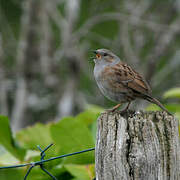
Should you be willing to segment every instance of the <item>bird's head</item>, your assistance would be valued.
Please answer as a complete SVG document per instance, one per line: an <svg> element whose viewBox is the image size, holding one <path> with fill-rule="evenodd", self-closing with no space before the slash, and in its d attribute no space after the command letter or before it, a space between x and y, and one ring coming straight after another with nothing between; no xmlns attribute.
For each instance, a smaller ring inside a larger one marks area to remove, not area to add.
<svg viewBox="0 0 180 180"><path fill-rule="evenodd" d="M105 49L96 49L98 50L94 50L94 52L96 56L94 59L94 62L99 64L100 63L105 63L109 64L114 63L118 61L120 61L119 57L117 57L114 53L109 50Z"/></svg>

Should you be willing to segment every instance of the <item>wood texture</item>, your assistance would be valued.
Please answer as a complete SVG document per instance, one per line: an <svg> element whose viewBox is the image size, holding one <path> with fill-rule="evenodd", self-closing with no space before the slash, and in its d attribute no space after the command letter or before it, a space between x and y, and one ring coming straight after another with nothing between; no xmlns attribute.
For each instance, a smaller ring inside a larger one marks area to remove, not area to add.
<svg viewBox="0 0 180 180"><path fill-rule="evenodd" d="M123 115L102 113L98 120L98 125L96 147L96 180L180 180L180 145L178 129L178 120L164 112L129 112Z"/></svg>

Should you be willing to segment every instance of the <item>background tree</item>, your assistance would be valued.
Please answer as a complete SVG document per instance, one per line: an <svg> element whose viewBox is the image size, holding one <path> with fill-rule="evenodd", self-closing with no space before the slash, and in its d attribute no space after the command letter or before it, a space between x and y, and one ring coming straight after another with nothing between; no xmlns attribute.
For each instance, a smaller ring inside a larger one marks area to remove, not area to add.
<svg viewBox="0 0 180 180"><path fill-rule="evenodd" d="M92 73L92 64L89 60L91 56L91 50L102 47L110 49L120 56L122 60L133 66L143 74L150 83L153 90L154 96L161 98L163 92L167 90L171 87L179 86L180 69L180 53L179 49L180 37L180 4L178 0L170 1L144 1L116 0L112 1L102 0L59 0L54 1L42 0L30 0L26 1L6 0L7 1L0 0L0 71L0 112L10 117L13 130L16 131L21 128L38 121L43 122L58 120L61 116L73 115L83 110L87 104L97 104L106 107L113 105L101 95L95 84ZM134 104L133 108L143 108L145 101Z"/></svg>

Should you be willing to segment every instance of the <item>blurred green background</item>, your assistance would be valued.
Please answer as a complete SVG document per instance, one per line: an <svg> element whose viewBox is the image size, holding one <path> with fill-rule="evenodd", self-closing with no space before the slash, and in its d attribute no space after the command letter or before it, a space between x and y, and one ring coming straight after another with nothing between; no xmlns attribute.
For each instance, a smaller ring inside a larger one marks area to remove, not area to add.
<svg viewBox="0 0 180 180"><path fill-rule="evenodd" d="M56 145L47 152L49 157L94 147L96 128L96 120L98 116L105 108L109 108L114 105L101 94L94 80L93 71L92 50L99 48L109 48L123 60L145 76L153 90L153 96L157 98L180 120L180 0L151 0L147 1L141 0L54 0L0 0L0 114L5 115L0 118L0 166L16 163L18 164L39 159L36 145L46 146L53 141ZM94 178L94 153L93 152L54 162L48 164L48 168L60 179L86 180ZM22 169L0 170L0 179L22 179L27 169ZM146 110L158 110L158 107L143 101L137 100L131 105L131 109L138 110L148 106ZM49 179L37 167L28 179Z"/></svg>

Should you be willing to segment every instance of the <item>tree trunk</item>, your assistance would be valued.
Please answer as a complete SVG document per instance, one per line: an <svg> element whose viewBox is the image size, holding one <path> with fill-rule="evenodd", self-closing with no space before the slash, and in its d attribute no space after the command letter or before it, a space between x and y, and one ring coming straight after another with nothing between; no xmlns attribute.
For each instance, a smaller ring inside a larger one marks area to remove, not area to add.
<svg viewBox="0 0 180 180"><path fill-rule="evenodd" d="M180 179L180 148L178 128L178 121L173 117L164 112L139 112L135 113L131 112L128 112L122 115L117 113L111 114L104 113L99 117L98 121L98 125L96 147L96 180L168 180L176 180Z"/></svg>

